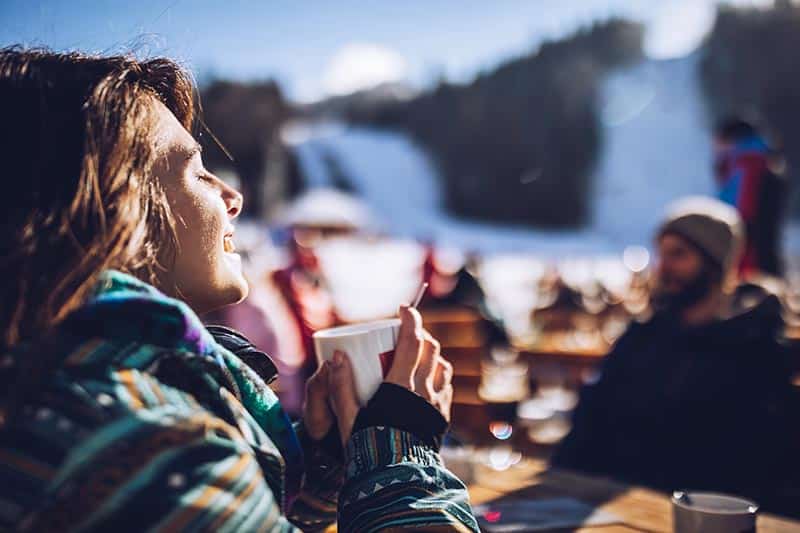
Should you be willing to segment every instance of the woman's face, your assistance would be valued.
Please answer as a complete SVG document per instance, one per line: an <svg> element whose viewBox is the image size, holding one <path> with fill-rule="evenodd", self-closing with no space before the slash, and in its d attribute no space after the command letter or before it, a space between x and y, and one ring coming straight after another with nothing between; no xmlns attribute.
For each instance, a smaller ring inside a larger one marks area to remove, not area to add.
<svg viewBox="0 0 800 533"><path fill-rule="evenodd" d="M198 314L241 301L247 295L248 286L242 272L241 259L235 251L232 238L234 231L233 221L242 210L242 195L205 169L201 160L200 146L179 122L169 109L160 102L155 101L157 120L156 128L157 160L153 169L163 187L175 220L178 243L178 248L172 269L160 276L160 289L187 302Z"/></svg>

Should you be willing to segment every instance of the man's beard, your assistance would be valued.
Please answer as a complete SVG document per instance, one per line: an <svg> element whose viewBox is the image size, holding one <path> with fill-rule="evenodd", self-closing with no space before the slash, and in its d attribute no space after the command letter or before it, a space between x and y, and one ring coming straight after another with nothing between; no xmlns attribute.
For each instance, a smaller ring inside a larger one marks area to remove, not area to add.
<svg viewBox="0 0 800 533"><path fill-rule="evenodd" d="M684 284L683 288L676 292L670 292L657 287L652 296L652 302L654 309L658 311L675 312L681 312L692 306L702 300L709 295L713 287L717 281L717 277L712 269L705 265L695 278Z"/></svg>

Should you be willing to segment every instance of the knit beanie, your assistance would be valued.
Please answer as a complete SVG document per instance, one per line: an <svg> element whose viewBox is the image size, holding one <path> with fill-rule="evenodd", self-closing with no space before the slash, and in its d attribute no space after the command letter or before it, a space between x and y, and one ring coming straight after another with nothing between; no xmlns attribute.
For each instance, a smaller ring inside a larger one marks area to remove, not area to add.
<svg viewBox="0 0 800 533"><path fill-rule="evenodd" d="M667 209L666 217L658 232L659 238L666 234L676 234L689 241L703 252L725 271L730 267L740 251L744 236L743 224L736 208L710 197L692 196L677 201Z"/></svg>

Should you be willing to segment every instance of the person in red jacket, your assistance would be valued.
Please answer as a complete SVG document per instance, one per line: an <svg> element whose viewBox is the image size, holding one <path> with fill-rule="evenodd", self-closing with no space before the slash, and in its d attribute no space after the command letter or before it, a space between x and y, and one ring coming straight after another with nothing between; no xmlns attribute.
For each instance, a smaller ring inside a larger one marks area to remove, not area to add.
<svg viewBox="0 0 800 533"><path fill-rule="evenodd" d="M719 122L715 128L713 145L714 149L715 171L719 199L737 208L744 222L746 231L746 242L739 266L739 273L745 275L762 273L780 276L783 271L780 244L781 223L786 195L786 183L780 171L781 158L752 124L736 117Z"/></svg>

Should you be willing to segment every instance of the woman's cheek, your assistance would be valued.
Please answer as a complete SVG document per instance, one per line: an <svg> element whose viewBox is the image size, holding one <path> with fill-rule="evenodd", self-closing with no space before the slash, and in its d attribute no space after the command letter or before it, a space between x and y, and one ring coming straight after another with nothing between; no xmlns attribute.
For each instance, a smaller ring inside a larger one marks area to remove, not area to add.
<svg viewBox="0 0 800 533"><path fill-rule="evenodd" d="M204 246L209 252L215 252L222 247L223 237L225 226L224 213L220 214L219 210L215 204L213 197L209 198L206 196L200 206L199 216L202 220L201 226L203 230Z"/></svg>

